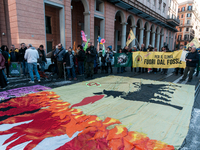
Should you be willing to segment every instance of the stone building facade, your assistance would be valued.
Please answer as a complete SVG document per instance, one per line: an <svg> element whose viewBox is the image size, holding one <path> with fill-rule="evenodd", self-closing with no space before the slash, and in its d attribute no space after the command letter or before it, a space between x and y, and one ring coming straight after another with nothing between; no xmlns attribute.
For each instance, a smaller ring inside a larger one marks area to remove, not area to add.
<svg viewBox="0 0 200 150"><path fill-rule="evenodd" d="M150 44L159 49L164 45L168 45L170 50L173 50L175 46L175 39L177 30L176 27L180 24L176 17L170 15L172 11L170 10L171 1L167 0L30 0L2 0L3 5L0 5L0 9L1 13L0 18L0 44L7 44L10 48L10 44L15 44L18 48L20 43L30 43L37 47L42 43L47 51L49 51L60 42L62 43L65 48L73 46L75 41L76 46L77 45L82 43L81 34L81 30L84 30L87 36L96 47L97 41L97 37L100 36L106 40L105 46L112 45L113 49L116 50L125 46L126 40L131 29L134 33L137 39L132 42L130 46L145 44L146 46ZM173 9L175 12L179 10Z"/></svg>
<svg viewBox="0 0 200 150"><path fill-rule="evenodd" d="M180 25L176 28L178 29L177 36L177 42L176 40L177 47L181 45L186 46L189 42L193 40L194 36L195 37L199 40L200 43L200 18L199 10L198 5L196 1L197 0L187 0L179 4L179 9L178 14L180 21Z"/></svg>

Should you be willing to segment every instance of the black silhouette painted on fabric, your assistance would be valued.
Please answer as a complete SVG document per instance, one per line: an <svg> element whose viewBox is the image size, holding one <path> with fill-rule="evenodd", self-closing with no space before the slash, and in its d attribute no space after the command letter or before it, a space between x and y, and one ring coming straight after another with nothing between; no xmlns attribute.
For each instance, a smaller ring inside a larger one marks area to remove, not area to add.
<svg viewBox="0 0 200 150"><path fill-rule="evenodd" d="M118 97L120 97L126 100L137 101L153 103L163 105L169 106L175 108L182 111L183 107L174 105L169 103L171 98L170 94L173 94L176 89L176 88L180 88L181 86L174 85L160 84L142 84L138 82L139 83L132 83L136 86L133 86L139 89L138 90L133 92L129 92L127 93L119 91L115 91L103 90L103 92L94 93L95 95L99 95L103 94L107 96L107 97L112 96L115 98ZM169 93L169 95L163 93L163 92L168 93ZM157 96L154 95L157 94Z"/></svg>

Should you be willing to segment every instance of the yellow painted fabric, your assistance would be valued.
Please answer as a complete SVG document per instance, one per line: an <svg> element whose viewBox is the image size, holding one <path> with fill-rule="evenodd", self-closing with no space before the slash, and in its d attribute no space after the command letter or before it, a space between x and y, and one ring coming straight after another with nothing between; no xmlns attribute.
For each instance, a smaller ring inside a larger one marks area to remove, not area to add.
<svg viewBox="0 0 200 150"><path fill-rule="evenodd" d="M168 52L134 52L132 53L133 67L153 68L177 68L177 67L181 68L185 68L186 66L186 62L182 61L181 62L181 58L183 50L178 50L180 51Z"/></svg>
<svg viewBox="0 0 200 150"><path fill-rule="evenodd" d="M155 139L166 143L172 145L177 148L180 147L188 131L192 108L194 100L194 93L195 87L190 85L179 85L171 83L165 82L161 82L149 80L138 79L126 77L114 76L110 76L89 81L61 87L53 89L51 90L57 93L56 94L60 95L62 100L69 102L73 105L81 102L84 98L94 96L94 93L100 93L104 91L122 92L121 96L115 96L104 93L105 94L104 98L98 101L83 106L75 107L82 110L86 115L97 115L99 118L104 119L107 117L118 119L122 122L123 125L127 127L129 131L137 131L145 134L151 139ZM173 107L161 104L153 103L151 102L154 101L163 102L163 98L168 99L168 104L181 107L182 109L177 109ZM150 102L143 102L144 98L149 95L144 93L149 91L150 95ZM124 99L123 95L124 96L128 95L129 92L136 96L130 96L131 100ZM152 88L154 92L152 94ZM146 89L144 92L144 88Z"/></svg>

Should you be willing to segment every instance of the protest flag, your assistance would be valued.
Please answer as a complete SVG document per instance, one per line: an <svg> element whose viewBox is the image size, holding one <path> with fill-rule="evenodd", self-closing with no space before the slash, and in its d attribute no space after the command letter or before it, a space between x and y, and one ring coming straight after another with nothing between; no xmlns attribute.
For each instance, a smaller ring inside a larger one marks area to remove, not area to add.
<svg viewBox="0 0 200 150"><path fill-rule="evenodd" d="M189 47L194 47L194 45L197 49L198 47L199 49L200 45L197 38L194 38L191 42L187 44L186 49Z"/></svg>
<svg viewBox="0 0 200 150"><path fill-rule="evenodd" d="M127 56L125 53L116 53L114 56L114 66L117 67L131 67L132 65L132 55L130 52Z"/></svg>
<svg viewBox="0 0 200 150"><path fill-rule="evenodd" d="M130 46L129 45L135 38L135 36L132 30L131 29L127 39L126 46Z"/></svg>

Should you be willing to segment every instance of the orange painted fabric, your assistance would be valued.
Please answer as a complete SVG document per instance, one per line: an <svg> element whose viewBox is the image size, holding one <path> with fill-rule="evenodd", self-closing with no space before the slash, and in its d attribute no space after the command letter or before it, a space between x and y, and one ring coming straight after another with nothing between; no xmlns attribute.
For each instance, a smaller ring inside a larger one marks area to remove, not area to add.
<svg viewBox="0 0 200 150"><path fill-rule="evenodd" d="M24 97L16 98L6 102L1 103L0 107L6 110L0 112L1 115L9 114L8 118L1 121L0 120L0 124L11 124L26 121L33 120L26 124L19 125L5 131L1 131L0 135L4 135L13 133L15 134L5 141L4 145L5 144L13 140L17 140L7 145L7 150L11 149L15 146L24 142L31 141L25 148L25 150L31 150L44 139L50 137L58 136L66 134L70 137L78 131L80 132L77 137L61 146L58 150L70 149L77 150L134 150L174 150L174 147L166 144L159 141L149 139L146 135L136 132L130 131L125 127L121 125L116 125L114 124L122 124L119 120L112 118L107 117L105 120L100 120L97 116L93 115L87 115L79 109L70 108L70 103L57 99L60 97L53 92L48 92L47 91L43 92L30 94ZM112 129L107 128L112 125L115 125ZM95 97L96 99L103 98L103 96ZM34 112L27 112L28 109ZM8 110L5 109L10 107Z"/></svg>

